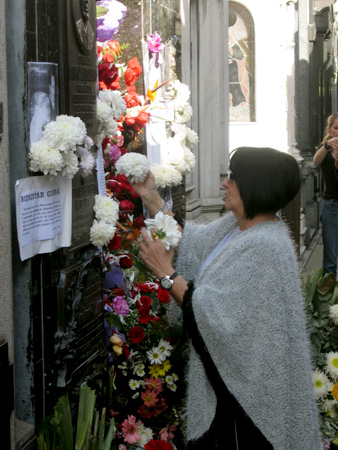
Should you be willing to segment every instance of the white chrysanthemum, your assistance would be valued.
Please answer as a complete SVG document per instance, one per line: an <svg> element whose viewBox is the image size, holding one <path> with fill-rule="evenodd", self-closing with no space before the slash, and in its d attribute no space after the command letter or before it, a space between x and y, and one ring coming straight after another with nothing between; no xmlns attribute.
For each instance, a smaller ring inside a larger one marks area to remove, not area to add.
<svg viewBox="0 0 338 450"><path fill-rule="evenodd" d="M144 447L153 437L153 432L151 428L147 427L144 426L144 424L140 424L137 429L137 433L140 437L141 438L137 441L137 445L141 447Z"/></svg>
<svg viewBox="0 0 338 450"><path fill-rule="evenodd" d="M153 235L156 234L157 238L160 239L166 249L169 250L170 246L176 247L180 241L182 234L179 230L177 222L170 215L165 215L161 212L156 214L155 219L146 219L145 223L147 227L147 232L150 238L153 239Z"/></svg>
<svg viewBox="0 0 338 450"><path fill-rule="evenodd" d="M42 135L42 139L48 141L49 145L62 151L72 150L75 151L77 145L83 145L86 135L86 127L84 123L80 118L66 115L60 115L55 120L46 124Z"/></svg>
<svg viewBox="0 0 338 450"><path fill-rule="evenodd" d="M329 391L329 380L325 374L317 368L313 373L312 375L312 379L314 388L314 393L315 391L316 398L321 398L325 396Z"/></svg>
<svg viewBox="0 0 338 450"><path fill-rule="evenodd" d="M325 399L320 405L319 407L320 411L327 412L331 411L335 411L337 406L337 401L334 399Z"/></svg>
<svg viewBox="0 0 338 450"><path fill-rule="evenodd" d="M174 82L174 84L173 88L175 92L175 98L185 103L188 102L188 101L190 97L190 91L188 85L185 84L181 82L177 78Z"/></svg>
<svg viewBox="0 0 338 450"><path fill-rule="evenodd" d="M176 104L175 105L175 122L182 124L188 122L191 118L193 114L192 106L188 103L178 103Z"/></svg>
<svg viewBox="0 0 338 450"><path fill-rule="evenodd" d="M335 324L338 325L338 304L337 304L330 306L330 311L329 315L331 319L332 318Z"/></svg>
<svg viewBox="0 0 338 450"><path fill-rule="evenodd" d="M138 380L130 379L129 382L129 387L133 390L134 390L138 389L140 385L139 386L139 382Z"/></svg>
<svg viewBox="0 0 338 450"><path fill-rule="evenodd" d="M326 356L326 370L327 372L334 380L338 378L338 352L328 352Z"/></svg>
<svg viewBox="0 0 338 450"><path fill-rule="evenodd" d="M67 150L62 152L63 164L64 167L62 172L62 176L65 176L71 179L72 179L79 169L79 163L77 155L71 150Z"/></svg>
<svg viewBox="0 0 338 450"><path fill-rule="evenodd" d="M173 166L167 165L153 165L151 169L153 174L155 178L156 186L161 188L178 186L182 181L182 176L180 172Z"/></svg>
<svg viewBox="0 0 338 450"><path fill-rule="evenodd" d="M179 378L177 374L173 373L172 376L174 381L177 381Z"/></svg>
<svg viewBox="0 0 338 450"><path fill-rule="evenodd" d="M138 392L136 392L132 397L132 399L135 399L139 397L140 393Z"/></svg>
<svg viewBox="0 0 338 450"><path fill-rule="evenodd" d="M182 124L173 122L171 126L171 129L175 135L178 135L183 137L184 140L186 137L187 132L188 128L185 124Z"/></svg>
<svg viewBox="0 0 338 450"><path fill-rule="evenodd" d="M127 363L125 360L122 364L118 365L119 370L120 369L124 369L127 368Z"/></svg>
<svg viewBox="0 0 338 450"><path fill-rule="evenodd" d="M166 358L166 356L162 353L161 353L157 347L156 347L148 351L147 352L147 357L151 364L161 364Z"/></svg>
<svg viewBox="0 0 338 450"><path fill-rule="evenodd" d="M102 100L97 99L97 109L98 129L98 133L102 136L107 136L112 139L117 133L118 129L117 124L113 117L113 112L110 106L106 103L101 101Z"/></svg>
<svg viewBox="0 0 338 450"><path fill-rule="evenodd" d="M103 221L98 221L95 219L92 226L90 230L90 240L92 244L98 247L103 247L101 246L107 245L114 236L116 229L116 227Z"/></svg>
<svg viewBox="0 0 338 450"><path fill-rule="evenodd" d="M196 158L193 152L186 147L184 149L184 160L188 168L187 172L191 172L191 171L194 167L196 163Z"/></svg>
<svg viewBox="0 0 338 450"><path fill-rule="evenodd" d="M145 376L145 372L144 369L137 369L135 373L136 375L140 377L144 377Z"/></svg>
<svg viewBox="0 0 338 450"><path fill-rule="evenodd" d="M85 136L84 143L84 147L89 151L93 147L94 143L93 139L88 136Z"/></svg>
<svg viewBox="0 0 338 450"><path fill-rule="evenodd" d="M149 162L146 156L135 152L130 152L123 155L116 161L115 166L117 174L125 174L130 180L131 184L142 182L144 181L146 177L149 170L150 166Z"/></svg>
<svg viewBox="0 0 338 450"><path fill-rule="evenodd" d="M30 161L30 170L34 172L43 172L44 175L49 175L47 174L55 175L62 170L63 166L63 159L61 154L59 150L54 148L50 147L46 141L38 141L40 142L33 143L30 149L29 155Z"/></svg>
<svg viewBox="0 0 338 450"><path fill-rule="evenodd" d="M97 194L95 197L95 201L94 208L96 219L104 221L115 226L117 221L119 217L119 202L112 198L102 195Z"/></svg>
<svg viewBox="0 0 338 450"><path fill-rule="evenodd" d="M167 341L163 339L161 339L158 345L158 350L166 356L170 356L170 353L173 348L173 346Z"/></svg>
<svg viewBox="0 0 338 450"><path fill-rule="evenodd" d="M124 114L126 110L126 105L125 101L120 92L121 91L102 90L99 94L99 98L103 101L107 103L111 107L114 119L118 120L122 114Z"/></svg>
<svg viewBox="0 0 338 450"><path fill-rule="evenodd" d="M186 141L186 146L190 147L188 148L192 148L199 142L199 138L196 132L193 130L189 128L187 128Z"/></svg>
<svg viewBox="0 0 338 450"><path fill-rule="evenodd" d="M95 164L95 160L91 152L85 147L78 147L76 153L80 160L79 166L83 177L85 177L92 173Z"/></svg>

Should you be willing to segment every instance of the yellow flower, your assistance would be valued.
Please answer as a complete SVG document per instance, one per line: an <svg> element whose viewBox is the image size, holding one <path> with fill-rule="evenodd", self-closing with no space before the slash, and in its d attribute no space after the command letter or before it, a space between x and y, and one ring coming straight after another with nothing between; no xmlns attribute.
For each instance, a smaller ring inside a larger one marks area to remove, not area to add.
<svg viewBox="0 0 338 450"><path fill-rule="evenodd" d="M123 351L122 347L118 345L113 345L113 350L117 355L121 355Z"/></svg>
<svg viewBox="0 0 338 450"><path fill-rule="evenodd" d="M335 383L332 389L332 394L334 398L338 401L338 383Z"/></svg>
<svg viewBox="0 0 338 450"><path fill-rule="evenodd" d="M114 334L109 338L109 339L112 344L115 345L122 347L123 345L123 341L118 335Z"/></svg>
<svg viewBox="0 0 338 450"><path fill-rule="evenodd" d="M158 365L156 364L152 364L154 365L148 366L149 370L149 374L155 378L155 379L159 378L158 369Z"/></svg>

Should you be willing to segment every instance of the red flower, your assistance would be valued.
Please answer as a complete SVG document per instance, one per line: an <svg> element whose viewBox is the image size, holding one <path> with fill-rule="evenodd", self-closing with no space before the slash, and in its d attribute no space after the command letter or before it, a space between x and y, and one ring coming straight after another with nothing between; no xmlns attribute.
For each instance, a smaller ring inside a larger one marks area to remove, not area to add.
<svg viewBox="0 0 338 450"><path fill-rule="evenodd" d="M151 317L149 313L150 313L150 308L146 306L145 307L141 307L138 311L140 315L139 320L140 323L145 324L151 321Z"/></svg>
<svg viewBox="0 0 338 450"><path fill-rule="evenodd" d="M155 439L157 440L152 439L144 446L145 450L173 450L173 447L171 443L167 442L164 441L160 439Z"/></svg>
<svg viewBox="0 0 338 450"><path fill-rule="evenodd" d="M123 352L127 360L130 356L130 353L128 348L125 342L123 345Z"/></svg>
<svg viewBox="0 0 338 450"><path fill-rule="evenodd" d="M135 205L130 201L128 200L124 200L119 203L120 208L120 211L123 212L131 212L135 209Z"/></svg>
<svg viewBox="0 0 338 450"><path fill-rule="evenodd" d="M168 291L164 289L163 290L159 284L157 295L158 300L162 303L165 304L170 303L171 299L171 297Z"/></svg>
<svg viewBox="0 0 338 450"><path fill-rule="evenodd" d="M121 242L122 240L120 236L116 234L115 234L112 240L109 242L108 247L110 251L116 250L121 248Z"/></svg>
<svg viewBox="0 0 338 450"><path fill-rule="evenodd" d="M130 341L135 344L142 342L145 338L146 337L144 333L142 328L140 326L136 326L131 329L130 329L128 333L129 335Z"/></svg>
<svg viewBox="0 0 338 450"><path fill-rule="evenodd" d="M126 103L127 108L131 108L137 106L141 103L139 95L136 93L136 89L135 86L131 85L133 86L128 86L127 89L128 93L124 96L124 99Z"/></svg>
<svg viewBox="0 0 338 450"><path fill-rule="evenodd" d="M106 61L104 61L100 63L98 67L99 71L99 81L104 83L107 87L111 85L113 82L118 81L118 69L115 65L110 63Z"/></svg>
<svg viewBox="0 0 338 450"><path fill-rule="evenodd" d="M157 285L155 283L143 282L145 283L141 283L139 286L140 291L147 293L151 293L157 289Z"/></svg>
<svg viewBox="0 0 338 450"><path fill-rule="evenodd" d="M124 75L126 85L129 86L135 83L138 78L142 72L142 68L139 62L138 61L137 57L133 57L128 63L128 67Z"/></svg>
<svg viewBox="0 0 338 450"><path fill-rule="evenodd" d="M147 296L141 296L139 300L137 300L136 305L138 309L142 308L143 307L149 307L151 304L151 298Z"/></svg>
<svg viewBox="0 0 338 450"><path fill-rule="evenodd" d="M150 113L146 113L148 112L144 111L145 110L141 111L135 119L135 122L138 128L140 129L145 127L149 120Z"/></svg>
<svg viewBox="0 0 338 450"><path fill-rule="evenodd" d="M132 262L132 258L127 254L123 255L119 260L119 264L122 269L126 269L131 268L133 264Z"/></svg>
<svg viewBox="0 0 338 450"><path fill-rule="evenodd" d="M146 226L144 222L146 219L144 215L142 213L141 215L134 219L133 224L135 228L140 229Z"/></svg>

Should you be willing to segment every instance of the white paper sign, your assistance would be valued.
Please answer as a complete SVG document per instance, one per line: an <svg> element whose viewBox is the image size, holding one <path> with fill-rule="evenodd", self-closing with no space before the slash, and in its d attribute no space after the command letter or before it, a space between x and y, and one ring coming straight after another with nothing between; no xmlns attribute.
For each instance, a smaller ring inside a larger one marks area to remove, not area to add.
<svg viewBox="0 0 338 450"><path fill-rule="evenodd" d="M17 181L15 186L16 198L17 231L20 250L21 261L38 254L51 252L62 247L69 247L71 243L72 192L71 189L72 184L70 179L62 177L50 176L35 176Z"/></svg>
<svg viewBox="0 0 338 450"><path fill-rule="evenodd" d="M101 142L98 146L97 157L96 161L97 175L98 193L105 196L107 195L106 188L106 183L104 167L102 151L102 147Z"/></svg>

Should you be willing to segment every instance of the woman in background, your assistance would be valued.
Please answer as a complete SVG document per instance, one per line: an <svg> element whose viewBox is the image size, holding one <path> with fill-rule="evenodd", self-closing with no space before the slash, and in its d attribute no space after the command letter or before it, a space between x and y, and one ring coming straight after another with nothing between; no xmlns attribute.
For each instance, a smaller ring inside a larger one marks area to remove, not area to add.
<svg viewBox="0 0 338 450"><path fill-rule="evenodd" d="M327 120L327 126L325 132L325 136L320 147L315 154L313 159L314 163L320 166L325 185L323 197L323 204L321 216L322 228L323 250L323 274L329 273L333 273L336 279L337 275L338 241L338 113L329 116Z"/></svg>

